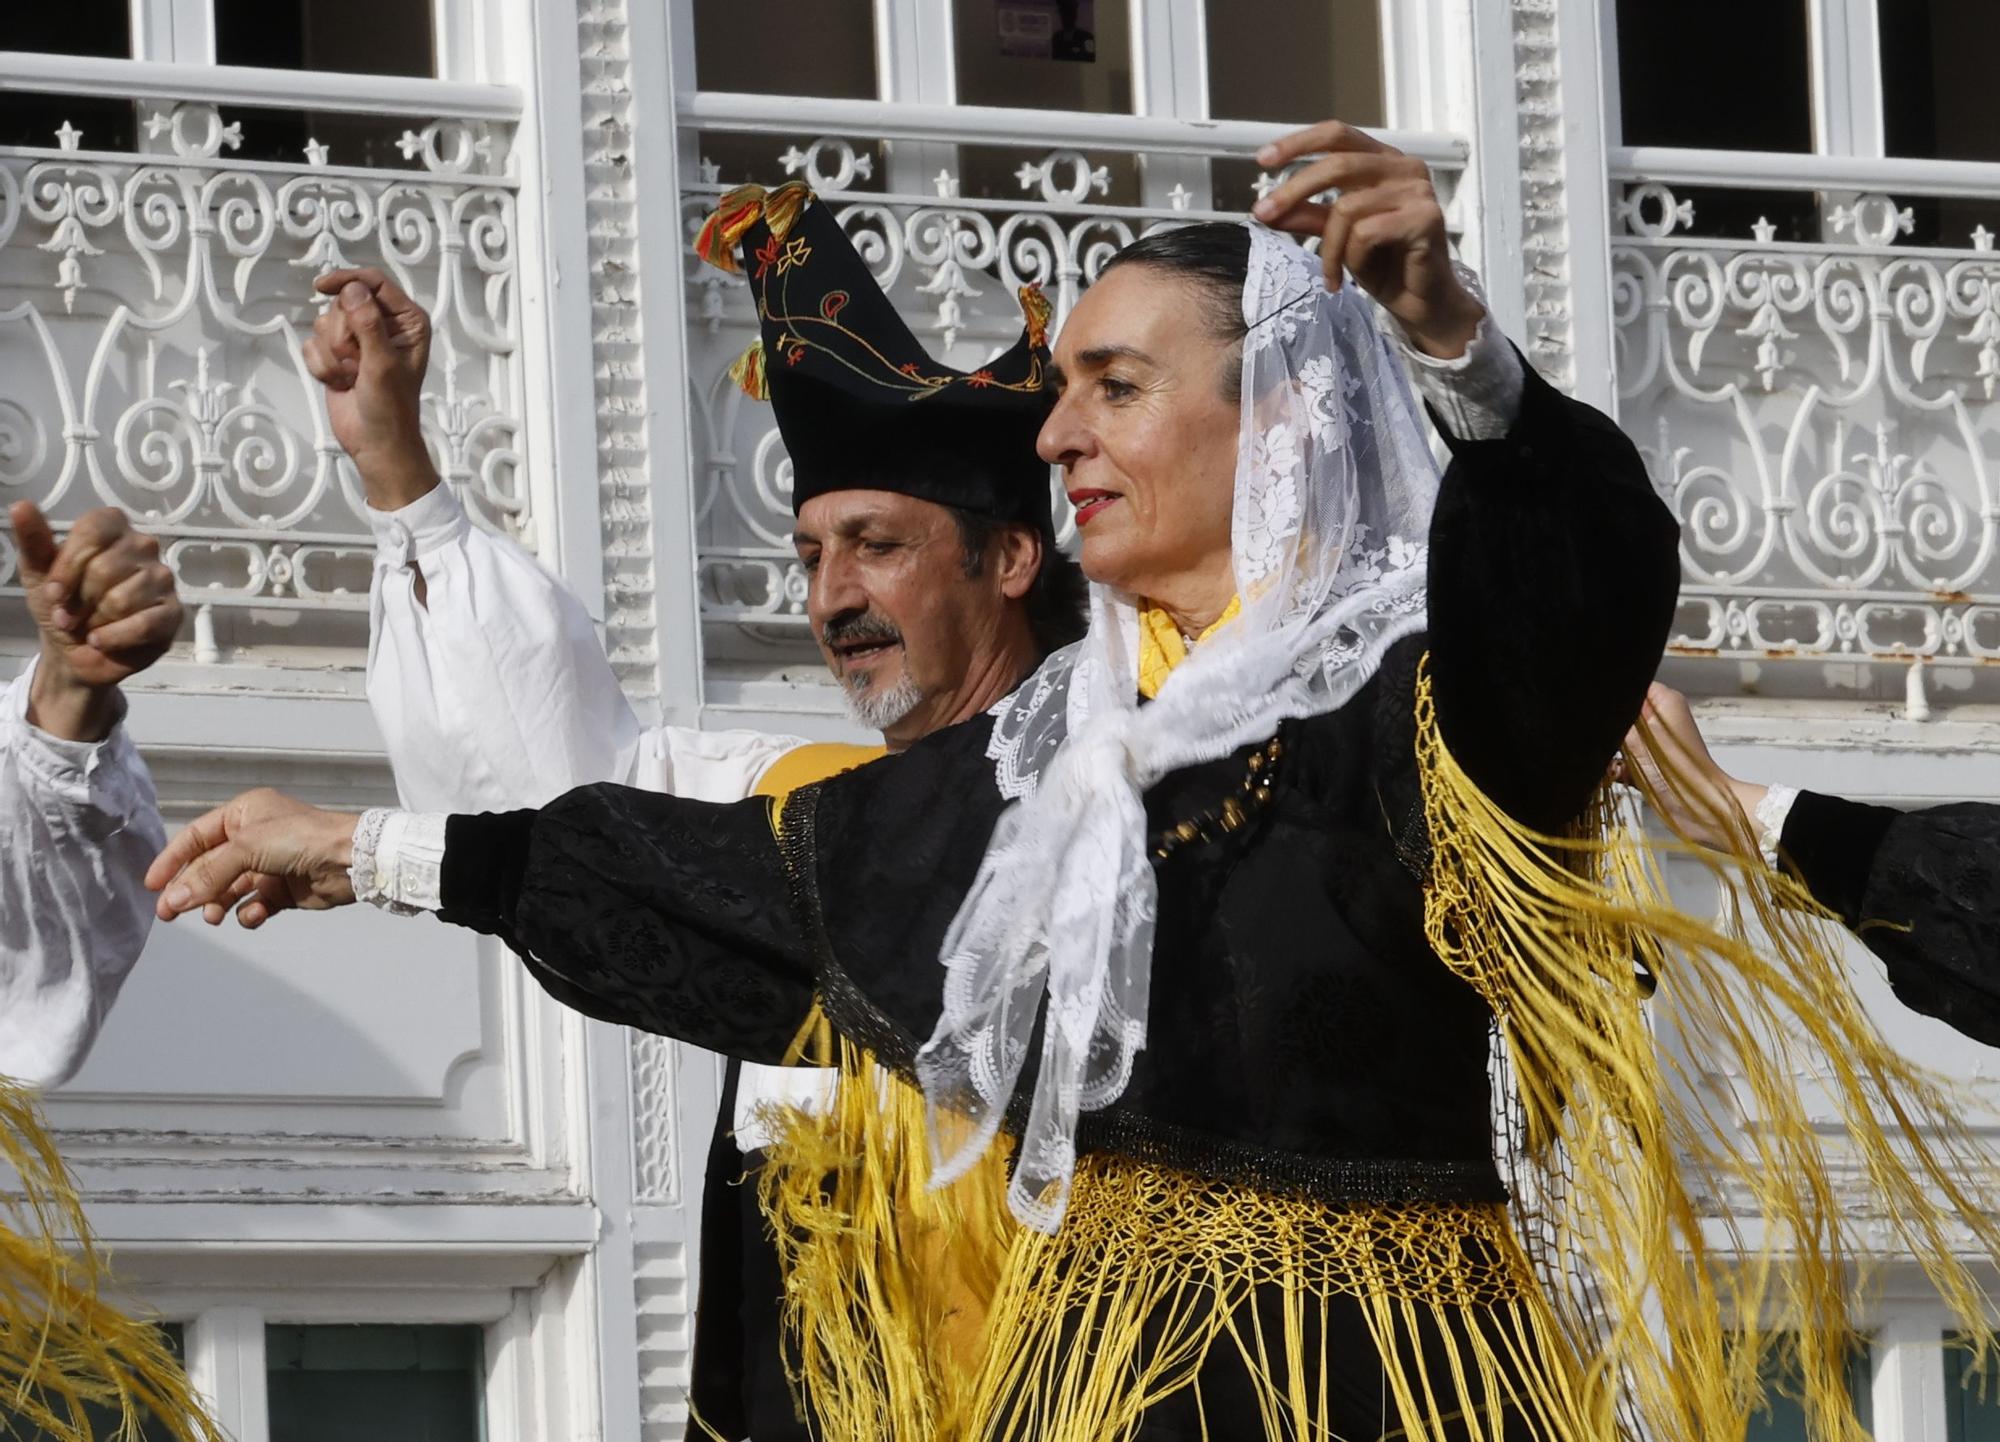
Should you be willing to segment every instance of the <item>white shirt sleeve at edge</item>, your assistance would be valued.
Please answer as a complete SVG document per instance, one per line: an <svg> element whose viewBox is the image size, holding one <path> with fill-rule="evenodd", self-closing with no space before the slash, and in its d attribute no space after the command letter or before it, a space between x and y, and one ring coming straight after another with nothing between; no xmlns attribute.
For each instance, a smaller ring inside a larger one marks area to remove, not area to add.
<svg viewBox="0 0 2000 1442"><path fill-rule="evenodd" d="M440 485L418 501L392 512L368 512L378 545L371 599L368 693L406 808L422 811L485 811L541 805L577 785L628 778L641 732L589 615L571 592L517 543L475 528L448 486ZM426 587L423 603L415 595L419 571Z"/></svg>
<svg viewBox="0 0 2000 1442"><path fill-rule="evenodd" d="M26 717L33 662L0 692L0 1074L34 1086L58 1086L81 1066L151 930L154 901L141 885L144 871L166 842L151 778L121 720L103 742L85 743L58 740L30 724Z"/></svg>

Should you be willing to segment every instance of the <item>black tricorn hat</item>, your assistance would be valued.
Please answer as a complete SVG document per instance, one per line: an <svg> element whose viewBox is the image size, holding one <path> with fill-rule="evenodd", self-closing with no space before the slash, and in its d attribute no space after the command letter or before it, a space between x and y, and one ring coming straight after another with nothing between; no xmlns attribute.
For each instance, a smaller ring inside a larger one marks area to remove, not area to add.
<svg viewBox="0 0 2000 1442"><path fill-rule="evenodd" d="M747 185L727 194L702 228L695 245L704 260L747 277L758 312L761 336L731 369L748 394L771 402L792 464L794 512L816 495L846 489L888 490L1053 534L1049 467L1035 452L1036 437L1055 399L1047 386L1049 304L1036 287L1021 288L1024 332L1010 348L970 373L934 361L885 295L832 212L801 183L770 191Z"/></svg>

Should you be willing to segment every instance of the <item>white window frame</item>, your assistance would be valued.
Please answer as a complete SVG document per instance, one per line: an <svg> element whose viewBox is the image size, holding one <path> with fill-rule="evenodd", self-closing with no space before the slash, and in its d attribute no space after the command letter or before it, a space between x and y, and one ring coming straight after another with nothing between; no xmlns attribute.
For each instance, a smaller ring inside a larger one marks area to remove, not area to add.
<svg viewBox="0 0 2000 1442"><path fill-rule="evenodd" d="M134 60L192 65L215 65L214 0L129 0ZM495 24L477 0L430 0L437 62L436 80L477 81L496 79L489 63L498 39Z"/></svg>
<svg viewBox="0 0 2000 1442"><path fill-rule="evenodd" d="M182 1326L187 1372L217 1421L235 1442L270 1442L266 1328L272 1325L477 1325L483 1332L481 1394L483 1434L490 1442L531 1442L604 1433L592 1348L579 1342L594 1330L595 1289L584 1282L592 1268L582 1251L472 1244L355 1252L322 1243L270 1251L190 1246L144 1256L123 1255L120 1269L144 1275L136 1306Z"/></svg>

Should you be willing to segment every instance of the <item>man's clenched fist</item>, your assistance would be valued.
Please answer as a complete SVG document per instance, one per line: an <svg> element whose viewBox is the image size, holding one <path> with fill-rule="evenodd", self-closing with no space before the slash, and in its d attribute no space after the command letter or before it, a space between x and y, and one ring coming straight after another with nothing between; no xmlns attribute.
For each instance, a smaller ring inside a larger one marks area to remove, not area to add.
<svg viewBox="0 0 2000 1442"><path fill-rule="evenodd" d="M301 348L308 371L324 385L329 417L336 439L357 465L370 504L378 509L397 510L427 493L439 482L421 431L421 390L432 336L429 315L378 268L333 271L315 281L316 290L334 298Z"/></svg>
<svg viewBox="0 0 2000 1442"><path fill-rule="evenodd" d="M172 574L161 560L158 541L134 529L124 512L107 506L84 514L59 546L47 520L32 502L17 502L9 510L30 612L41 635L41 656L30 696L30 721L64 740L101 740L116 719L116 684L154 663L170 646L184 616Z"/></svg>

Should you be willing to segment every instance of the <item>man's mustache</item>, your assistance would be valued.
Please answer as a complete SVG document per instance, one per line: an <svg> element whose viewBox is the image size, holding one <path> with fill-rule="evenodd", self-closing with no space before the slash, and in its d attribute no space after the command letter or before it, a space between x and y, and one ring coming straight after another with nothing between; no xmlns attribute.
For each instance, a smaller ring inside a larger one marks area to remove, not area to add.
<svg viewBox="0 0 2000 1442"><path fill-rule="evenodd" d="M880 643L894 644L902 641L900 630L887 619L872 613L863 613L850 617L837 618L826 625L822 634L822 645L828 648Z"/></svg>

